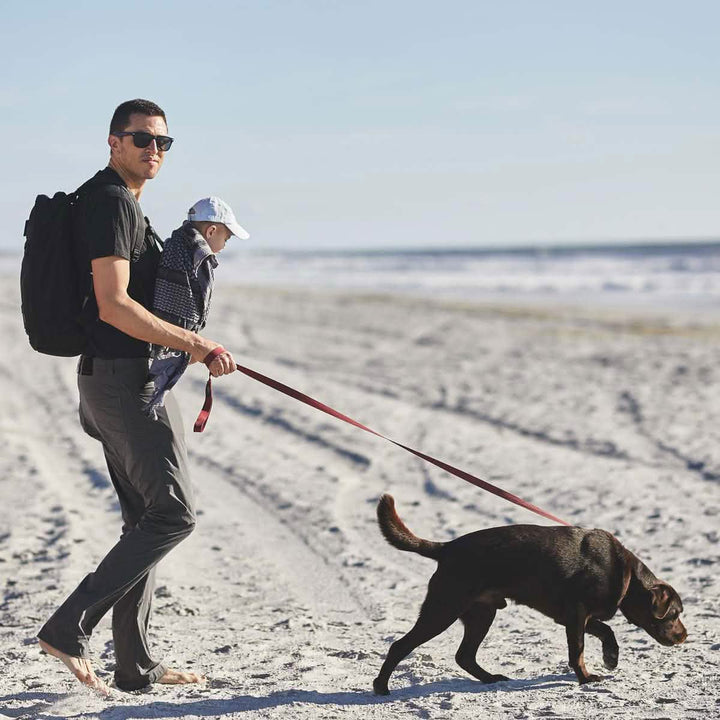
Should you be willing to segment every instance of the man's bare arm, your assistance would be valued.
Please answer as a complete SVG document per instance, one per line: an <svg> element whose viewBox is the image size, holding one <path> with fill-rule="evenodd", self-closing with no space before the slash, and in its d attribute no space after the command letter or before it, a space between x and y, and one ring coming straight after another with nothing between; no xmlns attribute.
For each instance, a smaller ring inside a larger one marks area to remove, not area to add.
<svg viewBox="0 0 720 720"><path fill-rule="evenodd" d="M209 352L220 345L195 333L166 322L154 315L128 295L127 290L130 274L130 264L128 260L117 256L110 256L92 260L93 283L100 319L134 338L159 345L187 352L191 355L193 360L202 362ZM221 375L236 370L236 365L229 352L219 355L211 366L212 375Z"/></svg>

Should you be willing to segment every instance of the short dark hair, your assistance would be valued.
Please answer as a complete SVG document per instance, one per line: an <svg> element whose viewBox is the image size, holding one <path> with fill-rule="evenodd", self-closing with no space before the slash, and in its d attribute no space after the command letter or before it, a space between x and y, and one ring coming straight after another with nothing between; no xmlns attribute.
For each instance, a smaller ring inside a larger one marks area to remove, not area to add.
<svg viewBox="0 0 720 720"><path fill-rule="evenodd" d="M116 109L112 117L110 125L110 133L122 131L126 129L130 123L130 115L135 113L150 116L161 116L167 125L167 121L164 111L154 102L142 99L135 99L121 103Z"/></svg>

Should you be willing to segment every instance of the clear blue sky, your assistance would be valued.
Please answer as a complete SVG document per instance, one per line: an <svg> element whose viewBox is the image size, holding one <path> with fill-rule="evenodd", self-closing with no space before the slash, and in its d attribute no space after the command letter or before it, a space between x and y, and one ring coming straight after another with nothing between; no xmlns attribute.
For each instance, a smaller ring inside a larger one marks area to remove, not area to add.
<svg viewBox="0 0 720 720"><path fill-rule="evenodd" d="M146 185L141 204L162 235L169 233L196 199L214 193L229 201L257 248L318 248L492 245L720 236L720 42L720 2L611 1L602 2L363 0L153 2L153 0L3 2L0 30L0 128L3 140L0 248L21 247L23 222L37 193L73 189L107 162L107 125L117 103L137 96L152 99L165 108L175 142L158 177Z"/></svg>

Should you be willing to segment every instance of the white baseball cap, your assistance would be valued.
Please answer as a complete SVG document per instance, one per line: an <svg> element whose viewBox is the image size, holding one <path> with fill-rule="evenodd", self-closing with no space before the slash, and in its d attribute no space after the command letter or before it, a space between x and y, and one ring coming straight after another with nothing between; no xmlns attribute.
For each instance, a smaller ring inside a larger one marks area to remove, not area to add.
<svg viewBox="0 0 720 720"><path fill-rule="evenodd" d="M211 196L200 200L193 205L188 212L188 220L196 222L216 222L224 224L230 231L232 235L242 239L248 239L251 235L238 223L230 206L221 199L215 196Z"/></svg>

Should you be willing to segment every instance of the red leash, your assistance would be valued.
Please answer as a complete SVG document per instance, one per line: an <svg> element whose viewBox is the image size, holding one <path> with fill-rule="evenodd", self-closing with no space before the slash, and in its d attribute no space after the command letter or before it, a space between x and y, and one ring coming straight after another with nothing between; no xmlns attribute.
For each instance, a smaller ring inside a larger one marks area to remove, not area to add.
<svg viewBox="0 0 720 720"><path fill-rule="evenodd" d="M248 368L237 365L237 370L254 379L301 402L385 440L442 469L482 489L562 525L570 526L570 524L509 492L460 469L389 438L301 392ZM194 426L194 432L202 432L208 420L212 404L211 376L207 381L205 403ZM217 356L226 351L223 347L217 347L206 356L204 362L208 367Z"/></svg>

